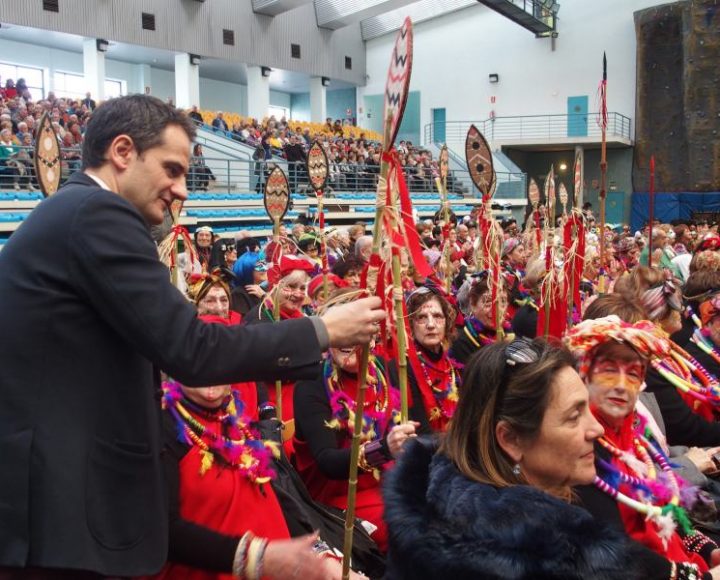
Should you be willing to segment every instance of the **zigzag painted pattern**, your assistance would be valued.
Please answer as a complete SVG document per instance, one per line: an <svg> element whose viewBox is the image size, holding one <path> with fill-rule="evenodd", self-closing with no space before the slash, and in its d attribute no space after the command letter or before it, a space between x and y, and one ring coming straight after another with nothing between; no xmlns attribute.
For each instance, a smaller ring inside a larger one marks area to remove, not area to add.
<svg viewBox="0 0 720 580"><path fill-rule="evenodd" d="M392 121L390 134L394 138L400 119L400 114L406 100L412 64L412 25L410 19L406 18L396 38L387 77L385 93L384 122L392 113Z"/></svg>

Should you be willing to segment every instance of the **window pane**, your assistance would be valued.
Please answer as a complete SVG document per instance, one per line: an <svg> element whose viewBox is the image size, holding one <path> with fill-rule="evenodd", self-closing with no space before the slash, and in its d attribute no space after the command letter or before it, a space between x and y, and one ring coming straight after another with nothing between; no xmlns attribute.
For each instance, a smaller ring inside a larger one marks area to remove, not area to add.
<svg viewBox="0 0 720 580"><path fill-rule="evenodd" d="M0 63L0 75L3 88L8 78L15 80L16 67L12 65L4 64Z"/></svg>
<svg viewBox="0 0 720 580"><path fill-rule="evenodd" d="M105 98L113 98L118 97L122 95L122 85L121 81L106 79L104 86Z"/></svg>
<svg viewBox="0 0 720 580"><path fill-rule="evenodd" d="M18 67L18 75L21 75L26 80L26 84L30 87L41 87L43 83L43 78L42 71L38 69L29 68L25 67Z"/></svg>

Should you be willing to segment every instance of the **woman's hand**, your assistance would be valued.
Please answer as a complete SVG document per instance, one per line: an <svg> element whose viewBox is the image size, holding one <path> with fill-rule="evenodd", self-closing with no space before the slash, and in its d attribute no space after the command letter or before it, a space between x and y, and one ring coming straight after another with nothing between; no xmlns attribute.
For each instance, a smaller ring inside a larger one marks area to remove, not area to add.
<svg viewBox="0 0 720 580"><path fill-rule="evenodd" d="M417 422L410 421L402 423L393 427L387 437L387 443L391 456L396 459L402 451L402 448L406 441L411 438L416 437L416 429L421 425Z"/></svg>
<svg viewBox="0 0 720 580"><path fill-rule="evenodd" d="M259 298L262 298L265 294L264 290L258 285L252 284L254 285L247 285L245 286L245 290L251 295L255 296Z"/></svg>
<svg viewBox="0 0 720 580"><path fill-rule="evenodd" d="M720 451L719 447L704 449L695 447L691 447L686 454L689 460L704 474L719 472L718 466L714 460L713 462L713 456Z"/></svg>
<svg viewBox="0 0 720 580"><path fill-rule="evenodd" d="M715 548L711 553L710 560L710 565L714 567L719 566L720 564L720 549Z"/></svg>
<svg viewBox="0 0 720 580"><path fill-rule="evenodd" d="M286 540L274 540L269 542L266 549L263 562L263 575L277 580L326 580L330 578L341 578L340 573L336 576L329 571L329 560L313 551L313 546L319 537L316 533L298 538Z"/></svg>

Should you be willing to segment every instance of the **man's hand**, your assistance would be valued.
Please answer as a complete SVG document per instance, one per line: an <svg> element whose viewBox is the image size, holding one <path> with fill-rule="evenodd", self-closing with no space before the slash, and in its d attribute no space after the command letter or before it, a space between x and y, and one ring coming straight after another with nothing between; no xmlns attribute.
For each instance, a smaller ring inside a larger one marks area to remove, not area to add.
<svg viewBox="0 0 720 580"><path fill-rule="evenodd" d="M385 318L385 311L381 309L382 303L379 297L369 297L329 309L321 318L326 327L328 333L330 346L338 348L367 344L374 338L378 331L380 322Z"/></svg>

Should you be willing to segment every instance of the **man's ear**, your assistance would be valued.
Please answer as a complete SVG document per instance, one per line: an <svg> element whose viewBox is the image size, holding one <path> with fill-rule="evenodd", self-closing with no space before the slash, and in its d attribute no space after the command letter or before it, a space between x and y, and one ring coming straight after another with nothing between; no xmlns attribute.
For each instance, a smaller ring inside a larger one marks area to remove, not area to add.
<svg viewBox="0 0 720 580"><path fill-rule="evenodd" d="M520 439L507 421L501 419L496 426L495 433L498 444L505 454L515 463L520 463L523 456L523 448Z"/></svg>
<svg viewBox="0 0 720 580"><path fill-rule="evenodd" d="M106 156L108 161L118 170L123 170L127 169L132 160L137 157L137 151L131 137L125 134L122 134L115 137L108 147Z"/></svg>

